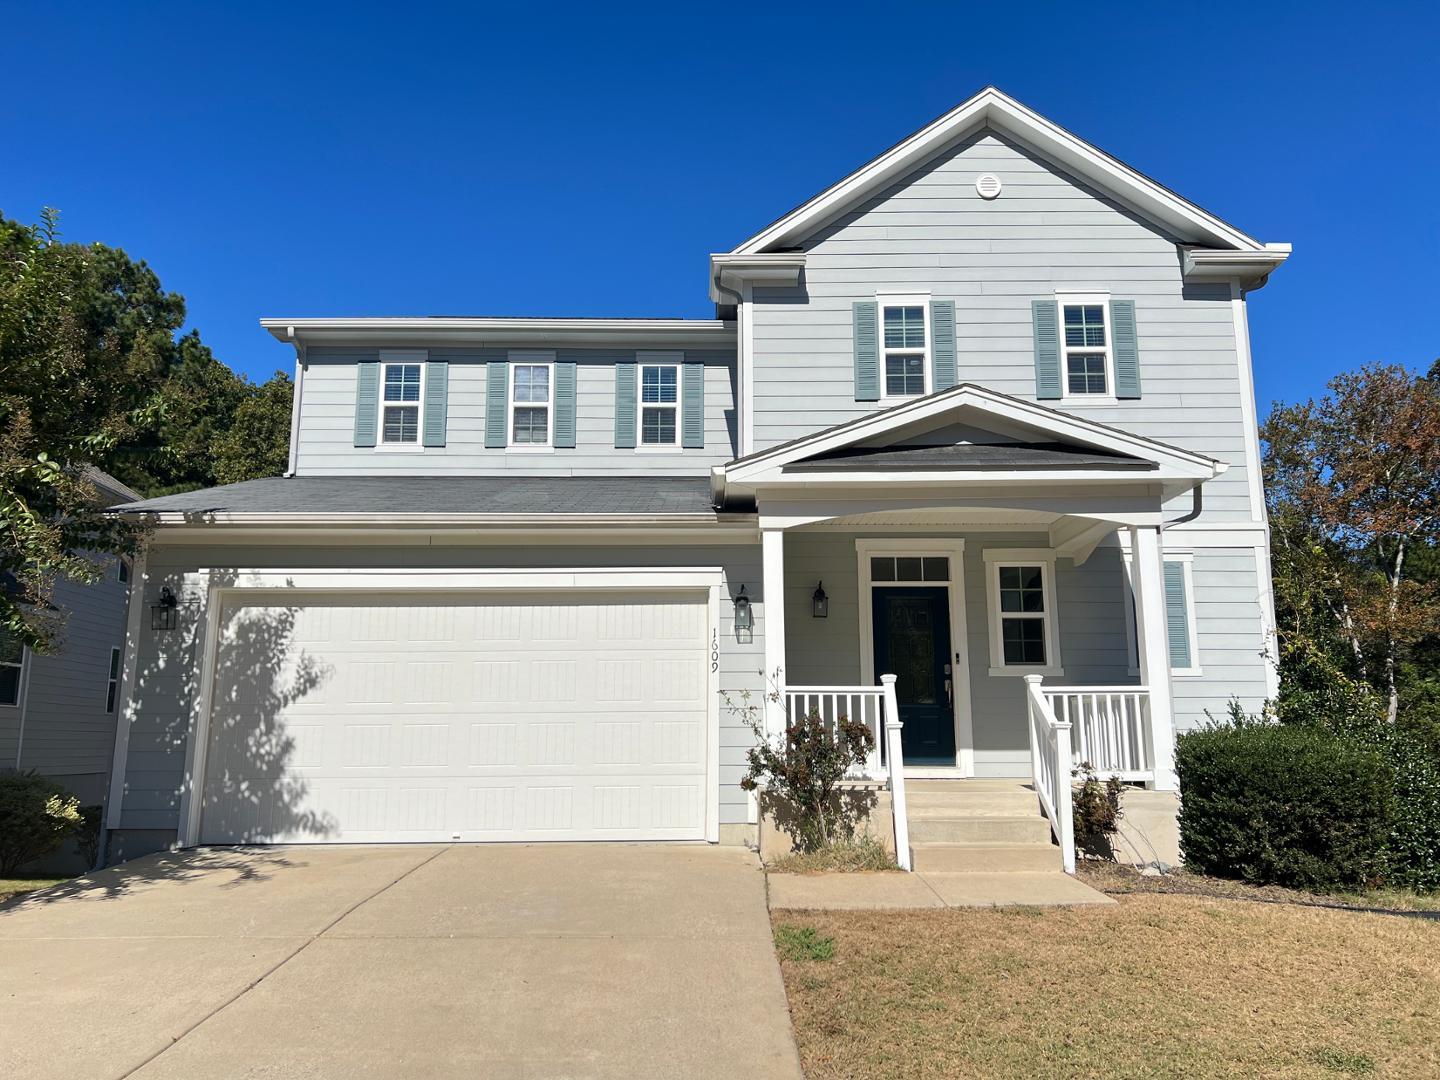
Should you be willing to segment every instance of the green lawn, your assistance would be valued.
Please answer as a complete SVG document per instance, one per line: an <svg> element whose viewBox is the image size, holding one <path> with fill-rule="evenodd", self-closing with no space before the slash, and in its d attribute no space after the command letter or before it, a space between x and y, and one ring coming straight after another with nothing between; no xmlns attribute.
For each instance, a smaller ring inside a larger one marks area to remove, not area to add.
<svg viewBox="0 0 1440 1080"><path fill-rule="evenodd" d="M0 902L24 893L49 887L69 879L63 878L18 878L12 879L0 878Z"/></svg>

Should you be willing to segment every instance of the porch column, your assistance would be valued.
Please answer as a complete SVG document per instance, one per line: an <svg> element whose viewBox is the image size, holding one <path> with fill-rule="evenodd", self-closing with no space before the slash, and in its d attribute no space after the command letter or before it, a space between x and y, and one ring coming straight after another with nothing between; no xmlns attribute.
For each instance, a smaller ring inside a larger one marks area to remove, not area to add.
<svg viewBox="0 0 1440 1080"><path fill-rule="evenodd" d="M762 553L765 678L767 730L773 735L784 731L785 719L783 692L786 684L784 574L784 533L782 529L762 529ZM771 700L771 694L780 694L778 700Z"/></svg>
<svg viewBox="0 0 1440 1080"><path fill-rule="evenodd" d="M1151 729L1150 755L1154 770L1154 789L1172 791L1179 787L1174 768L1174 715L1163 579L1163 554L1160 530L1154 527L1133 526L1129 529L1133 562L1132 585L1135 600L1137 649L1141 682L1148 688Z"/></svg>

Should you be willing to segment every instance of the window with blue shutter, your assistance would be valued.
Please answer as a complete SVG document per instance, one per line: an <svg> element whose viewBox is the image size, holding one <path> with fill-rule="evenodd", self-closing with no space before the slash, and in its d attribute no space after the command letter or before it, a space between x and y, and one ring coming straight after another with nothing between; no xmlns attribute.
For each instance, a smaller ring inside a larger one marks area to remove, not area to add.
<svg viewBox="0 0 1440 1080"><path fill-rule="evenodd" d="M855 395L855 401L877 401L881 398L880 383L879 358L878 304L874 301L862 301L853 303L853 352Z"/></svg>
<svg viewBox="0 0 1440 1080"><path fill-rule="evenodd" d="M1033 300L1032 305L1032 326L1034 342L1034 358L1036 373L1036 396L1038 400L1058 400L1063 396L1062 385L1057 303L1052 300Z"/></svg>
<svg viewBox="0 0 1440 1080"><path fill-rule="evenodd" d="M446 446L448 399L448 361L429 361L426 366L424 381L423 445L427 447L441 447Z"/></svg>
<svg viewBox="0 0 1440 1080"><path fill-rule="evenodd" d="M636 445L637 410L636 406L637 386L637 365L633 363L617 363L615 367L615 403L614 444L616 448L633 449Z"/></svg>
<svg viewBox="0 0 1440 1080"><path fill-rule="evenodd" d="M576 444L576 419L577 365L572 362L557 362L554 366L554 446L558 448L574 448Z"/></svg>
<svg viewBox="0 0 1440 1080"><path fill-rule="evenodd" d="M702 361L687 359L682 368L683 379L682 396L682 447L696 449L704 448L705 388L705 369Z"/></svg>
<svg viewBox="0 0 1440 1080"><path fill-rule="evenodd" d="M958 365L954 300L937 300L930 303L931 327L933 342L933 390L938 391L955 386L958 381Z"/></svg>
<svg viewBox="0 0 1440 1080"><path fill-rule="evenodd" d="M1134 300L1111 300L1110 309L1115 377L1115 396L1120 399L1137 399L1141 397L1140 366Z"/></svg>
<svg viewBox="0 0 1440 1080"><path fill-rule="evenodd" d="M377 440L378 399L380 376L380 365L378 360L361 362L357 368L354 432L354 447L375 447Z"/></svg>
<svg viewBox="0 0 1440 1080"><path fill-rule="evenodd" d="M1180 561L1165 561L1164 566L1164 584L1167 636L1172 670L1188 669L1194 666L1190 636L1189 599L1187 593L1185 567Z"/></svg>
<svg viewBox="0 0 1440 1080"><path fill-rule="evenodd" d="M487 364L485 426L485 446L490 449L505 448L508 442L507 426L508 378L509 363L505 361L492 361Z"/></svg>

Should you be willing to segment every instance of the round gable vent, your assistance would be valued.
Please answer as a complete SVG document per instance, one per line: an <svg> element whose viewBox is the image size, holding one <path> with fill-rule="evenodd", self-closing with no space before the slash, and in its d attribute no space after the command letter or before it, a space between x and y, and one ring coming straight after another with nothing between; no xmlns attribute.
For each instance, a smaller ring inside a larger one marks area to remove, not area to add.
<svg viewBox="0 0 1440 1080"><path fill-rule="evenodd" d="M976 191L983 199L992 200L999 196L1002 190L1002 184L999 178L992 174L981 174L976 181Z"/></svg>

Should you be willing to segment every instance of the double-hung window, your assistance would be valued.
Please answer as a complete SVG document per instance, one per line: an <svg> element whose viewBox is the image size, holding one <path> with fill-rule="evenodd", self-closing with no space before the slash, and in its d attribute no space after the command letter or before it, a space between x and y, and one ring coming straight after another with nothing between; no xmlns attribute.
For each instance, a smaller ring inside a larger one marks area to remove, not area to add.
<svg viewBox="0 0 1440 1080"><path fill-rule="evenodd" d="M914 297L882 297L879 302L881 326L881 363L884 398L918 397L927 393L930 385L930 329L928 323L928 298Z"/></svg>
<svg viewBox="0 0 1440 1080"><path fill-rule="evenodd" d="M1060 673L1057 638L1054 584L1054 557L1049 551L987 550L984 555L987 566L987 599L990 612L991 662L992 674Z"/></svg>
<svg viewBox="0 0 1440 1080"><path fill-rule="evenodd" d="M418 363L384 363L382 374L382 388L381 445L393 447L420 446L421 404L423 397L423 365Z"/></svg>
<svg viewBox="0 0 1440 1080"><path fill-rule="evenodd" d="M0 629L0 706L18 706L25 651L22 642Z"/></svg>
<svg viewBox="0 0 1440 1080"><path fill-rule="evenodd" d="M553 428L552 418L553 398L553 366L548 363L514 363L511 373L510 414L510 445L518 447L546 448L552 446Z"/></svg>
<svg viewBox="0 0 1440 1080"><path fill-rule="evenodd" d="M1109 324L1108 299L1103 297L1063 297L1059 297L1062 325L1061 349L1065 396L1107 396L1113 394L1112 379L1111 332Z"/></svg>
<svg viewBox="0 0 1440 1080"><path fill-rule="evenodd" d="M640 368L641 392L640 416L641 442L642 447L673 447L679 445L679 432L680 374L678 364L644 364Z"/></svg>
<svg viewBox="0 0 1440 1080"><path fill-rule="evenodd" d="M117 647L112 647L108 671L106 694L106 713L113 713L116 707L121 657L121 649Z"/></svg>

